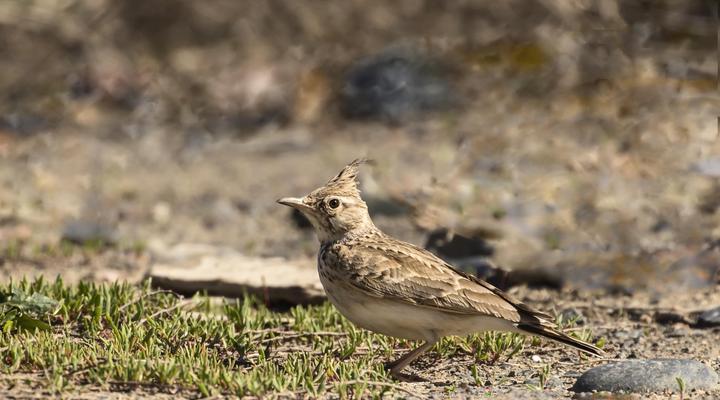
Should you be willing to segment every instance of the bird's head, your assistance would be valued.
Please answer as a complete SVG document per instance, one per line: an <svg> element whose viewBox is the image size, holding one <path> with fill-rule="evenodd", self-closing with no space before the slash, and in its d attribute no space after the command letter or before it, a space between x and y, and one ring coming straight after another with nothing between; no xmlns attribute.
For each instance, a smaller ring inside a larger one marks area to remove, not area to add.
<svg viewBox="0 0 720 400"><path fill-rule="evenodd" d="M329 181L323 186L300 198L288 197L279 199L278 203L295 208L308 218L315 230L321 243L333 241L342 238L345 234L375 228L371 220L366 203L361 199L357 178L359 166L368 161L364 159L356 159L341 170L339 174Z"/></svg>

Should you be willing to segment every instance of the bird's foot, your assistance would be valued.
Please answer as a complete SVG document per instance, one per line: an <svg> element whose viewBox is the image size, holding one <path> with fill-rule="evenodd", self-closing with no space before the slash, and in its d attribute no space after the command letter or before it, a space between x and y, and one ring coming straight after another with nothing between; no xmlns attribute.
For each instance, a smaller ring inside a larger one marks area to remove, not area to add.
<svg viewBox="0 0 720 400"><path fill-rule="evenodd" d="M388 371L393 378L401 382L428 382L428 380L418 375L409 373L405 373L401 372L401 369L397 368L397 363L391 362L386 362L384 365L386 371Z"/></svg>
<svg viewBox="0 0 720 400"><path fill-rule="evenodd" d="M398 372L394 373L391 370L391 376L395 379L400 382L418 383L425 382L429 382L429 380L422 377L418 375L414 374Z"/></svg>

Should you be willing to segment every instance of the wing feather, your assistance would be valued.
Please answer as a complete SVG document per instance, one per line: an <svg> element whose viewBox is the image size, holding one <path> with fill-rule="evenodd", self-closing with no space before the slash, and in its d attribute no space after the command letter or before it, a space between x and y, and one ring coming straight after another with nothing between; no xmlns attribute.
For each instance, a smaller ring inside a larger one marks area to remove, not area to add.
<svg viewBox="0 0 720 400"><path fill-rule="evenodd" d="M348 282L360 290L378 297L436 309L450 313L493 316L514 322L536 323L543 319L550 319L549 315L538 312L491 285L457 270L425 249L385 236L380 240L362 239L346 246L338 245L331 248L332 256L340 259L336 265L357 266L341 272L348 275L343 281Z"/></svg>

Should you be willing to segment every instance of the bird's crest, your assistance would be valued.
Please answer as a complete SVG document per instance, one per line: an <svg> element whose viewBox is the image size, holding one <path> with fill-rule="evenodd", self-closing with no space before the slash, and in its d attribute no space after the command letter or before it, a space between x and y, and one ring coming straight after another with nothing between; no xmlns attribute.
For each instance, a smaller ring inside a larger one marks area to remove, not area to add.
<svg viewBox="0 0 720 400"><path fill-rule="evenodd" d="M332 191L334 195L360 197L360 193L358 185L358 181L357 177L359 172L359 166L365 163L369 163L369 159L361 158L353 161L342 169L337 176L328 181L324 188L328 191Z"/></svg>

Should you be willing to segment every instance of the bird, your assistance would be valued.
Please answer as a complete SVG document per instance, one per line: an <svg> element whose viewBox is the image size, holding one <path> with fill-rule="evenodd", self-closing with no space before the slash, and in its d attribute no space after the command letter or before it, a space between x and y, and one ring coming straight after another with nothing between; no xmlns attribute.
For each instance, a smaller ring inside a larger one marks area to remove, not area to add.
<svg viewBox="0 0 720 400"><path fill-rule="evenodd" d="M299 210L311 223L320 243L317 259L319 277L329 300L346 318L359 327L388 336L422 342L419 346L386 365L393 377L402 378L402 370L430 349L442 338L448 336L459 336L488 331L503 331L544 337L592 355L603 356L603 351L597 347L561 332L550 315L537 310L486 282L459 270L429 251L385 234L373 223L366 204L360 196L358 177L360 166L369 160L358 158L347 165L323 186L302 197L283 197L276 202Z"/></svg>

